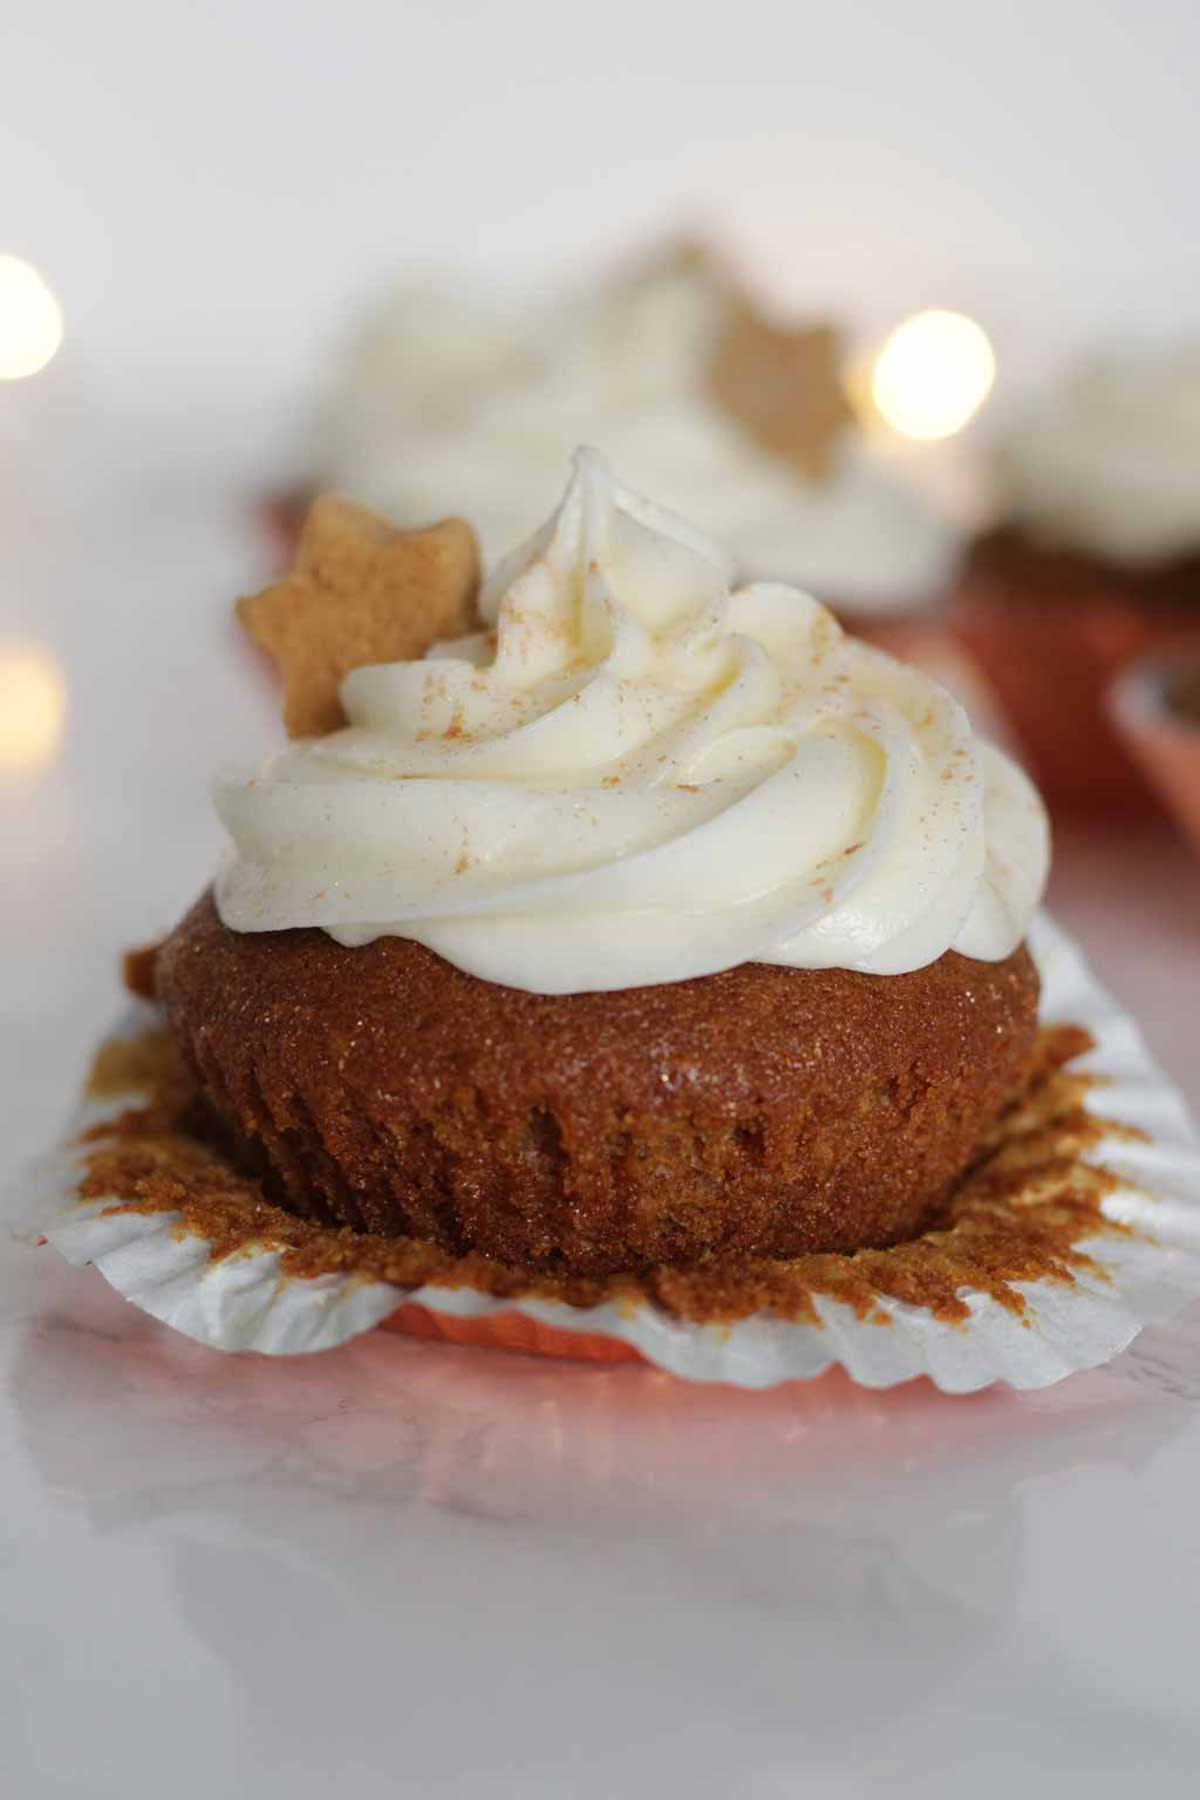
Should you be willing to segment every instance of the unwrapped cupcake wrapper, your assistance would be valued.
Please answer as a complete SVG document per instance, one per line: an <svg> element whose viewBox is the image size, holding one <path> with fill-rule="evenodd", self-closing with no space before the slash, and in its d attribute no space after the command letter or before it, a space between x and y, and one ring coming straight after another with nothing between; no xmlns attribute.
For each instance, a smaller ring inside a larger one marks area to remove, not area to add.
<svg viewBox="0 0 1200 1800"><path fill-rule="evenodd" d="M755 1388L816 1376L835 1363L866 1387L885 1388L923 1374L947 1392L971 1392L997 1382L1032 1390L1111 1359L1148 1323L1168 1318L1200 1294L1200 1146L1181 1097L1152 1061L1135 1025L1096 982L1075 946L1044 916L1036 921L1028 941L1042 976L1042 1022L1084 1027L1095 1045L1074 1067L1098 1079L1085 1102L1102 1119L1135 1131L1106 1134L1083 1158L1116 1178L1100 1203L1101 1214L1127 1230L1098 1233L1078 1245L1091 1259L1069 1282L1050 1278L1014 1284L1026 1305L1019 1315L988 1293L960 1289L967 1315L959 1321L884 1295L866 1318L843 1302L817 1294L814 1318L794 1322L764 1313L723 1326L686 1323L646 1301L618 1300L583 1309L536 1295L496 1298L472 1289L425 1286L412 1291L354 1274L290 1275L283 1270L281 1249L268 1243L214 1260L207 1239L181 1230L179 1214L111 1210L124 1196L83 1200L79 1193L85 1158L79 1134L139 1103L136 1090L86 1104L71 1125L64 1148L41 1165L18 1198L18 1231L51 1244L73 1265L94 1264L120 1294L150 1315L212 1348L288 1356L331 1348L383 1323L456 1341L492 1340L513 1347L616 1361L635 1356L684 1378ZM128 1014L113 1037L133 1038L161 1017L143 1005Z"/></svg>

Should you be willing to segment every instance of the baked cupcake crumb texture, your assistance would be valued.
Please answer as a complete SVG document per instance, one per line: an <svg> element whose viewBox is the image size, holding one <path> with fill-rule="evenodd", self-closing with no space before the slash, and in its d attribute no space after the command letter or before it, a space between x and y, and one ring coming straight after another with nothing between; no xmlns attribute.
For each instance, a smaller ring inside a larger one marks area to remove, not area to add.
<svg viewBox="0 0 1200 1800"><path fill-rule="evenodd" d="M157 988L203 1104L206 1129L292 1211L317 1222L433 1240L456 1254L471 1248L528 1267L592 1274L745 1253L783 1255L884 1244L919 1231L971 1159L981 1138L1025 1076L1036 1033L1038 978L1026 949L991 964L948 953L924 968L891 977L750 963L695 980L611 992L541 995L475 979L411 940L389 936L350 950L313 928L252 934L229 931L206 896L168 940L158 958Z"/></svg>
<svg viewBox="0 0 1200 1800"><path fill-rule="evenodd" d="M1047 1280L1070 1285L1081 1272L1101 1273L1081 1245L1099 1235L1124 1235L1124 1228L1105 1218L1100 1207L1117 1178L1083 1160L1083 1153L1108 1137L1139 1135L1094 1115L1084 1103L1093 1082L1070 1065L1091 1043L1086 1033L1068 1026L1042 1030L1028 1083L981 1145L979 1158L950 1195L937 1224L909 1242L882 1249L781 1259L742 1257L714 1259L687 1269L654 1268L602 1277L538 1274L475 1253L459 1256L432 1243L314 1225L270 1203L260 1183L191 1131L187 1081L169 1035L159 1030L98 1060L90 1092L110 1095L125 1082L132 1104L119 1118L85 1133L82 1199L124 1195L112 1211L179 1214L178 1232L208 1239L214 1260L273 1247L290 1278L353 1272L409 1290L428 1284L472 1288L497 1298L537 1296L584 1308L602 1303L651 1304L675 1318L696 1323L731 1323L758 1312L800 1322L816 1322L819 1296L849 1305L859 1318L887 1324L882 1298L920 1306L942 1320L964 1322L970 1314L964 1293L988 1295L1018 1318L1028 1310L1018 1284Z"/></svg>

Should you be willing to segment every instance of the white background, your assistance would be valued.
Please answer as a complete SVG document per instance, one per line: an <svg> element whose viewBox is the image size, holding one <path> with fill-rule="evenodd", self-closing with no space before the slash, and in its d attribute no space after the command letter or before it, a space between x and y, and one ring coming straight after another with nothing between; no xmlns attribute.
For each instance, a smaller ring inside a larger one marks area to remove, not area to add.
<svg viewBox="0 0 1200 1800"><path fill-rule="evenodd" d="M294 368L346 305L413 256L470 261L518 279L596 257L631 230L649 230L682 207L745 240L785 290L885 313L933 298L975 300L1003 336L1080 317L1106 328L1194 317L1200 296L1196 195L1195 83L1200 16L1189 0L906 0L748 0L702 6L677 0L512 1L132 0L7 0L0 29L0 217L7 246L40 264L64 298L76 338L99 357L268 363Z"/></svg>

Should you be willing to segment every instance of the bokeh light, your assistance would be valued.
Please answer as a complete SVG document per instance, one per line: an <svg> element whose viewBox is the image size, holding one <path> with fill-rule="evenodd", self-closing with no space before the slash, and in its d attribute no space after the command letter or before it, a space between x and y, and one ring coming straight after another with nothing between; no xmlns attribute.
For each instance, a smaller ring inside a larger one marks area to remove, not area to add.
<svg viewBox="0 0 1200 1800"><path fill-rule="evenodd" d="M27 773L42 767L52 759L61 741L67 708L66 682L58 662L45 650L35 646L0 646L0 771Z"/></svg>
<svg viewBox="0 0 1200 1800"><path fill-rule="evenodd" d="M36 269L22 259L9 255L0 255L0 380L19 380L36 374L52 360L63 339L64 327L61 309L56 298Z"/></svg>
<svg viewBox="0 0 1200 1800"><path fill-rule="evenodd" d="M932 308L907 317L889 335L875 359L870 380L870 397L877 412L893 430L917 440L945 439L961 430L982 406L993 386L997 364L991 344L984 330L964 313Z"/></svg>

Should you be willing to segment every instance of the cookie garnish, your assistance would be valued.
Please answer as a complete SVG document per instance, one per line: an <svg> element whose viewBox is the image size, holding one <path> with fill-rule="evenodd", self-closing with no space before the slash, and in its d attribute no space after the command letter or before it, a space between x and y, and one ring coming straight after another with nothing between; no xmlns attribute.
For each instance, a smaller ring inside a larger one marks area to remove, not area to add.
<svg viewBox="0 0 1200 1800"><path fill-rule="evenodd" d="M462 635L474 628L480 573L478 544L468 523L454 517L422 530L398 531L361 506L337 497L321 497L313 503L303 528L293 569L282 581L238 603L238 618L251 636L276 662L284 683L284 722L290 737L320 736L346 724L339 696L341 682L352 669L369 664L417 659L437 640Z"/></svg>

